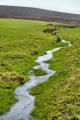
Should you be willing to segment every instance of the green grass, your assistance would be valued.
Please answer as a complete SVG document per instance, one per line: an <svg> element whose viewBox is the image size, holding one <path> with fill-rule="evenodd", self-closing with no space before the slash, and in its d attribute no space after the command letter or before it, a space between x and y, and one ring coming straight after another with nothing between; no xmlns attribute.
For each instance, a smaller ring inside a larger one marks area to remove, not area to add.
<svg viewBox="0 0 80 120"><path fill-rule="evenodd" d="M24 82L28 80L29 80L28 72L32 69L32 67L36 65L37 63L34 62L37 57L44 54L44 51L53 49L54 48L61 46L65 46L65 44L60 43L56 43L56 37L51 35L52 34L45 34L44 35L43 30L47 28L46 24L47 24L46 22L34 21L19 20L7 19L0 19L0 114L4 114L5 112L9 111L10 107L17 101L14 94L14 89L21 84L20 78L24 80ZM39 71L35 73L38 74L43 74L43 72L39 73L41 71L37 70Z"/></svg>
<svg viewBox="0 0 80 120"><path fill-rule="evenodd" d="M44 70L40 69L34 69L34 75L36 76L40 76L47 75L47 74Z"/></svg>
<svg viewBox="0 0 80 120"><path fill-rule="evenodd" d="M80 28L71 29L67 29L61 28L60 30L60 34L64 39L69 41L73 44L71 47L62 49L61 50L54 53L54 58L48 61L49 64L50 62L50 68L57 71L55 75L50 77L50 78L47 82L41 83L30 91L31 94L36 96L35 103L35 107L32 112L31 114L35 119L36 120L52 120L52 116L53 118L53 120L79 120L80 118Z"/></svg>
<svg viewBox="0 0 80 120"><path fill-rule="evenodd" d="M28 71L32 69L33 65L34 66L38 64L34 62L37 57L44 54L44 51L53 49L54 48L59 47L67 45L63 43L56 43L56 37L51 35L52 34L45 34L44 35L43 30L47 28L45 22L34 21L16 20L0 19L0 71L0 114L2 114L8 111L13 104L17 101L14 94L14 91L17 86L21 85L20 78L22 78L25 83L28 79L29 81ZM64 38L66 40L70 41L73 45L69 48L64 48L54 53L54 58L50 59L52 60L47 61L50 65L50 69L56 70L56 74L53 76L51 76L49 80L43 83L41 83L30 91L31 94L36 96L35 103L35 107L32 112L31 114L34 118L34 120L52 120L52 116L54 120L79 120L80 118L80 28L76 28L70 29L62 27L65 25L60 25L60 29L58 25L59 32L58 34ZM34 72L36 76L46 74L40 69Z"/></svg>

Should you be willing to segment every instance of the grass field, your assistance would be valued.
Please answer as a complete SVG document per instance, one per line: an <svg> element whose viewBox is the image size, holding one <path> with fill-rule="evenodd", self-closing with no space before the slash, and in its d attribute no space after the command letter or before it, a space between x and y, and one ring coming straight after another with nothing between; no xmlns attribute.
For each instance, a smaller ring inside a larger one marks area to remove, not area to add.
<svg viewBox="0 0 80 120"><path fill-rule="evenodd" d="M0 114L2 114L9 110L11 105L12 105L17 101L15 97L14 96L14 89L29 79L28 73L36 63L34 62L37 57L43 54L45 50L49 50L52 49L57 46L61 46L63 44L59 43L57 45L56 40L56 36L52 37L52 35L48 34L44 34L43 31L46 27L46 24L48 23L43 22L18 20L12 20L4 19L0 19ZM39 75L47 74L41 70L36 71L38 72L35 71L35 75Z"/></svg>
<svg viewBox="0 0 80 120"><path fill-rule="evenodd" d="M50 68L54 70L56 70L56 74L54 76L50 77L50 79L46 82L40 84L36 87L31 90L31 94L32 94L36 96L35 103L35 107L31 114L35 119L36 120L80 120L80 28L68 29L66 29L60 28L60 35L66 40L70 41L72 44L72 46L68 48L61 49L61 50L53 54L55 59L52 59L47 62L50 63Z"/></svg>
<svg viewBox="0 0 80 120"><path fill-rule="evenodd" d="M6 112L10 109L10 106L14 104L17 100L15 98L14 93L14 89L21 84L22 84L21 80L25 81L29 80L28 71L32 69L32 67L37 64L34 62L37 57L44 54L44 51L53 49L60 46L64 46L64 43L56 43L56 37L51 35L52 34L47 34L43 33L43 30L48 27L46 27L46 23L44 22L17 20L0 19L0 114L2 114ZM31 114L34 118L34 120L79 120L80 118L80 66L80 28L75 28L71 29L60 27L59 30L59 34L66 40L71 42L72 46L68 48L61 49L60 51L54 53L54 58L56 59L52 59L46 62L50 63L50 68L57 71L55 75L50 77L50 78L47 82L41 83L30 91L30 93L36 96L35 103L35 107L32 112ZM41 70L37 70L39 71L35 71L35 76L40 75L47 74Z"/></svg>

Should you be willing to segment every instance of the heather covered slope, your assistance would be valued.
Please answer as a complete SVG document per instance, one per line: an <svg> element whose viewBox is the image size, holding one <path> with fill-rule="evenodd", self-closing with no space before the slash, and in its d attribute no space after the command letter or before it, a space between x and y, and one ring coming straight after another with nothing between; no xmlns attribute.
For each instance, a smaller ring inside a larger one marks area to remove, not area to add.
<svg viewBox="0 0 80 120"><path fill-rule="evenodd" d="M80 15L72 14L65 13L53 11L40 9L27 7L22 7L8 6L0 6L0 18L11 18L26 19L38 20L51 21L64 22L69 23L73 23L71 22L76 23L80 23Z"/></svg>

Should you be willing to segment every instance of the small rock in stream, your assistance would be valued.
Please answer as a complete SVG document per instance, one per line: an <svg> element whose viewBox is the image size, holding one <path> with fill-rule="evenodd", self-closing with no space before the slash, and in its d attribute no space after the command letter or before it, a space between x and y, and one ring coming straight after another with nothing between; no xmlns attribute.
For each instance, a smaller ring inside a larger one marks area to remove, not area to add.
<svg viewBox="0 0 80 120"><path fill-rule="evenodd" d="M62 38L63 37L58 36L56 43L57 42L61 42Z"/></svg>

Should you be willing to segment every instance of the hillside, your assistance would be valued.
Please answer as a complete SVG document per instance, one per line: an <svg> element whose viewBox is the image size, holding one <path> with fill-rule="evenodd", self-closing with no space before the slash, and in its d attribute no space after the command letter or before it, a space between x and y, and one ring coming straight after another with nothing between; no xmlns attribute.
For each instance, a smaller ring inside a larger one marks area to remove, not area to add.
<svg viewBox="0 0 80 120"><path fill-rule="evenodd" d="M54 11L46 10L35 8L26 7L22 7L8 6L2 6L1 4L0 9L0 18L9 18L24 19L38 20L47 21L53 21L67 23L78 23L79 25L80 21L80 15L75 14L71 14L59 12Z"/></svg>

